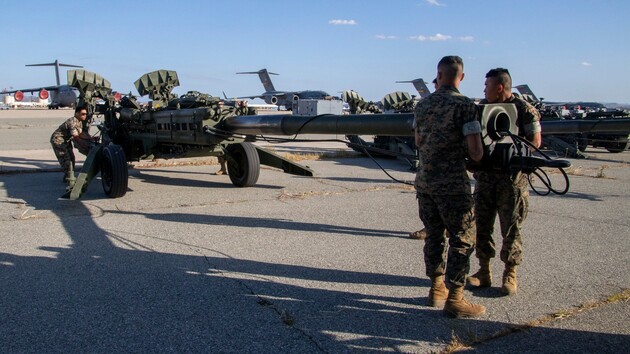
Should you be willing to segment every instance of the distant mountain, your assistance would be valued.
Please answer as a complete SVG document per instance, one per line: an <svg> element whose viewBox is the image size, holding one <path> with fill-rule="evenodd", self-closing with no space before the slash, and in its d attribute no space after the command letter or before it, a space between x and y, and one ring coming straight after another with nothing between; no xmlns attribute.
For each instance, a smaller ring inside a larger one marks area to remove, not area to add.
<svg viewBox="0 0 630 354"><path fill-rule="evenodd" d="M604 104L607 108L623 110L630 110L630 103L604 103Z"/></svg>

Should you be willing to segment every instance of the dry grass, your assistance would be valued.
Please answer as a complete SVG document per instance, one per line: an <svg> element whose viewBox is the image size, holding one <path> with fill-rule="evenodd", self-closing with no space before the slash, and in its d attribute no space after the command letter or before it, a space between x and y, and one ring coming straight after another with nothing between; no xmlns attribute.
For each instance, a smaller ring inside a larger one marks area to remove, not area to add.
<svg viewBox="0 0 630 354"><path fill-rule="evenodd" d="M293 199L304 199L312 197L324 196L339 195L343 195L351 193L360 192L368 192L384 190L400 189L405 190L413 190L413 186L396 184L389 186L372 187L361 189L348 189L341 191L334 192L326 191L313 191L293 193L288 192L284 189L277 198L277 199L281 201Z"/></svg>
<svg viewBox="0 0 630 354"><path fill-rule="evenodd" d="M454 333L452 333L450 342L447 345L442 351L438 352L440 354L445 354L466 351L472 349L472 347L463 341Z"/></svg>
<svg viewBox="0 0 630 354"><path fill-rule="evenodd" d="M361 155L353 151L340 150L332 152L310 153L280 153L279 155L291 161L317 160L331 159L336 158L355 158Z"/></svg>
<svg viewBox="0 0 630 354"><path fill-rule="evenodd" d="M136 169L147 169L164 167L175 166L197 166L214 165L218 165L218 161L216 157L209 158L195 159L168 159L142 160L138 162L131 163L129 167Z"/></svg>
<svg viewBox="0 0 630 354"><path fill-rule="evenodd" d="M23 221L24 220L32 219L45 218L41 215L44 211L39 211L39 212L32 214L34 213L29 214L33 209L27 207L25 202L19 201L6 201L12 204L16 204L19 210L21 210L20 215L16 216L12 216L14 219Z"/></svg>
<svg viewBox="0 0 630 354"><path fill-rule="evenodd" d="M570 168L564 170L568 175L578 176L582 176L584 173L581 165L576 167L571 166Z"/></svg>
<svg viewBox="0 0 630 354"><path fill-rule="evenodd" d="M470 336L470 339L465 341L453 334L451 340L441 353L442 354L454 353L474 348L475 345L488 342L492 340L504 337L512 333L517 333L541 326L545 324L564 319L574 317L584 312L596 309L603 306L619 302L630 302L630 289L623 289L621 292L613 294L601 300L588 302L583 304L566 309L562 309L550 314L533 320L527 323L520 325L510 325L495 333L482 337L474 336Z"/></svg>
<svg viewBox="0 0 630 354"><path fill-rule="evenodd" d="M581 166L572 166L564 170L568 176L580 176L596 178L610 178L606 176L605 170L610 169L610 165L605 164L598 167L588 168L584 168ZM545 169L545 172L550 175L561 173L556 169ZM622 166L622 168L626 166Z"/></svg>
<svg viewBox="0 0 630 354"><path fill-rule="evenodd" d="M610 167L607 165L603 165L599 167L595 176L597 178L605 178L606 176L604 170Z"/></svg>
<svg viewBox="0 0 630 354"><path fill-rule="evenodd" d="M176 166L195 166L218 165L218 158L210 156L212 157L188 158L158 159L150 160L143 160L136 162L130 163L130 168L141 169L146 169ZM338 158L355 158L361 155L353 151L340 150L338 151L315 153L279 153L277 154L293 162L319 160ZM275 152L273 148L264 148L267 150Z"/></svg>
<svg viewBox="0 0 630 354"><path fill-rule="evenodd" d="M19 216L13 216L14 219L19 220L25 220L32 219L41 218L42 211L39 212L35 214L27 215L31 210L30 208L25 208Z"/></svg>

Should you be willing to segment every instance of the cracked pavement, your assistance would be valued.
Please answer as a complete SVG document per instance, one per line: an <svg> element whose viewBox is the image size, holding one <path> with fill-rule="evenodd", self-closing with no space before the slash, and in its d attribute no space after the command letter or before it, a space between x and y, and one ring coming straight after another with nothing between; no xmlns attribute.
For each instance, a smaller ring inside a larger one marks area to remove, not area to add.
<svg viewBox="0 0 630 354"><path fill-rule="evenodd" d="M305 352L444 352L470 347L482 352L623 352L630 342L629 308L630 268L630 187L629 152L614 155L595 148L589 160L574 160L570 192L564 196L532 196L524 231L524 263L519 269L519 294L504 298L497 287L466 292L467 297L488 307L487 316L472 320L454 320L425 305L430 283L424 274L422 241L407 239L408 232L421 228L413 189L393 182L367 158L344 158L302 162L315 170L315 178L289 176L269 167L262 170L256 188L234 188L226 176L211 175L218 165L183 165L130 170L129 191L122 199L106 199L97 178L80 201L57 200L64 190L57 172L0 174L0 268L3 351L10 352ZM0 129L0 160L27 172L54 170L56 162L45 137L34 130L35 150L8 148L16 129ZM410 181L414 177L402 161L379 160L395 178ZM502 267L495 259L492 265L497 284ZM553 183L561 187L561 175L550 174ZM26 130L46 124L23 124ZM322 146L326 150L339 148L338 144ZM477 270L475 258L471 259L471 271ZM53 119L52 130L62 118Z"/></svg>

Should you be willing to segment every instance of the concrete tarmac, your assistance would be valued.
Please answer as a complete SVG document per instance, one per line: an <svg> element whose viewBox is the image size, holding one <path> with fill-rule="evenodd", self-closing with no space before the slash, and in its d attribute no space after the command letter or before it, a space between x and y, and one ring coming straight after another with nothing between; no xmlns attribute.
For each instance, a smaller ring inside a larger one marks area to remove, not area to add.
<svg viewBox="0 0 630 354"><path fill-rule="evenodd" d="M488 307L486 316L472 320L454 320L425 305L430 284L424 269L422 241L407 239L407 233L421 227L413 188L392 181L369 158L345 157L301 161L316 171L314 178L292 176L264 166L256 188L235 188L226 176L212 175L218 165L140 165L130 170L129 189L125 197L113 199L105 197L97 177L80 201L58 200L64 189L56 160L47 142L51 133L72 111L42 111L23 118L7 117L0 111L0 305L3 321L0 331L3 352L258 352L448 352L469 347L479 352L584 353L620 353L630 348L630 220L630 152L612 154L600 149L590 149L591 160L574 160L569 170L570 190L565 196L531 194L529 214L524 227L524 261L519 270L519 293L512 297L500 296L501 261L493 261L493 288L465 291L468 299ZM352 155L342 143L294 144L277 148L283 152L307 154L341 151L343 156ZM412 182L413 175L403 161L378 159L393 177ZM549 175L556 189L565 186L559 172ZM477 271L476 259L472 258L471 271Z"/></svg>

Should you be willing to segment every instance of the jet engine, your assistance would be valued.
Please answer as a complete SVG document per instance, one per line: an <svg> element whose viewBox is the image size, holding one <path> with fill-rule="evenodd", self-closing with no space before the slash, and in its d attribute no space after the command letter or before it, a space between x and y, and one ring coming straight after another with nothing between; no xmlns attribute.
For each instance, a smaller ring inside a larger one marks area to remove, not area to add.
<svg viewBox="0 0 630 354"><path fill-rule="evenodd" d="M24 93L21 91L16 91L14 95L14 99L19 102L20 100L21 102L24 98Z"/></svg>
<svg viewBox="0 0 630 354"><path fill-rule="evenodd" d="M49 98L49 92L45 89L43 89L39 91L39 95L38 95L40 99L45 100Z"/></svg>

